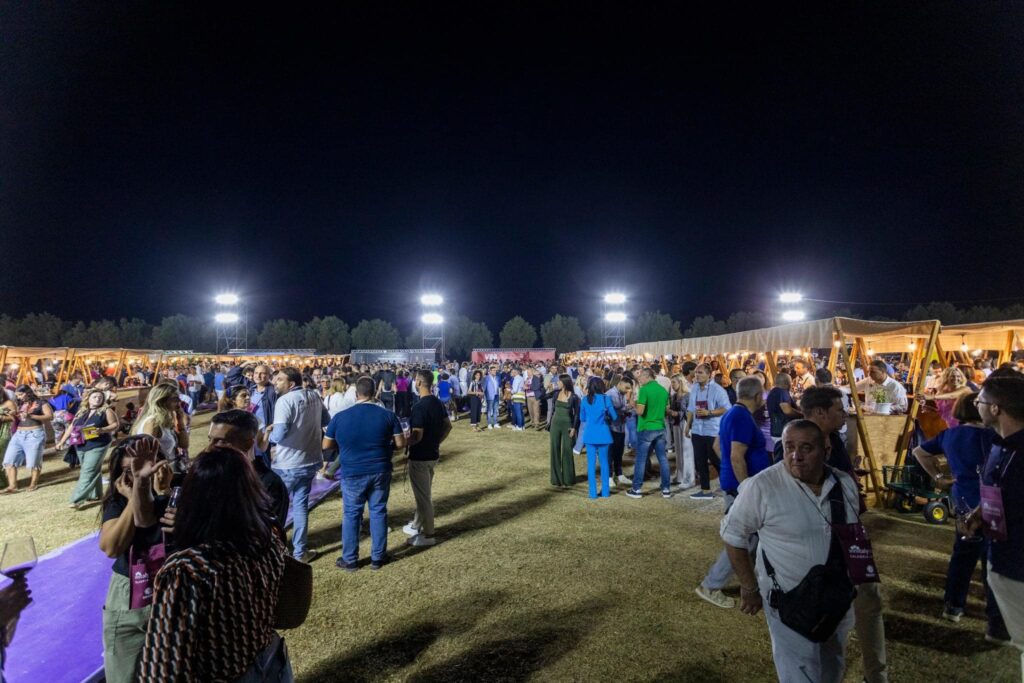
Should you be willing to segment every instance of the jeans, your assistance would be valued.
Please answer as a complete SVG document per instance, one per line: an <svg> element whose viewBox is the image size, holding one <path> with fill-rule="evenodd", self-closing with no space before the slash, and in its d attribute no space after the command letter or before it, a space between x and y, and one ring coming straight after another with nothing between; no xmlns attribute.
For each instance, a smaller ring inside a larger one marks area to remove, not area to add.
<svg viewBox="0 0 1024 683"><path fill-rule="evenodd" d="M714 447L715 436L704 436L691 433L691 440L693 449L695 464L700 484L701 491L710 491L710 480L709 463L713 463L717 469L720 469L720 460L714 452Z"/></svg>
<svg viewBox="0 0 1024 683"><path fill-rule="evenodd" d="M523 412L524 404L516 402L512 402L512 421L514 426L521 428L524 426L524 417Z"/></svg>
<svg viewBox="0 0 1024 683"><path fill-rule="evenodd" d="M625 432L618 432L612 431L612 435L613 441L609 449L609 457L610 475L619 476L623 474L622 465L625 441Z"/></svg>
<svg viewBox="0 0 1024 683"><path fill-rule="evenodd" d="M581 425L574 443L573 448L574 453L582 453L585 446L583 439L583 426Z"/></svg>
<svg viewBox="0 0 1024 683"><path fill-rule="evenodd" d="M387 504L390 492L391 472L341 478L341 486L343 498L342 559L347 564L355 564L358 560L359 538L364 506L368 506L369 510L371 542L371 561L382 562L386 555L388 526L387 519Z"/></svg>
<svg viewBox="0 0 1024 683"><path fill-rule="evenodd" d="M644 470L646 465L647 455L653 446L659 464L661 491L670 490L670 470L666 453L666 443L664 430L648 430L638 432L635 465L632 480L632 491L640 492L644 479Z"/></svg>
<svg viewBox="0 0 1024 683"><path fill-rule="evenodd" d="M600 488L600 495L605 498L610 496L608 481L611 475L609 469L608 454L609 448L608 444L587 444L588 479L589 485L589 494L590 498L596 498ZM598 480L595 472L595 466L599 459L600 465L600 474L601 478ZM598 487L599 483L603 484Z"/></svg>
<svg viewBox="0 0 1024 683"><path fill-rule="evenodd" d="M20 429L12 435L3 460L3 467L17 467L25 464L30 469L41 469L45 442L45 431L42 427L37 429Z"/></svg>
<svg viewBox="0 0 1024 683"><path fill-rule="evenodd" d="M635 415L631 415L625 420L626 436L626 446L635 450L637 443L637 419Z"/></svg>
<svg viewBox="0 0 1024 683"><path fill-rule="evenodd" d="M104 447L78 452L81 467L78 481L70 500L71 504L78 504L102 498L102 490L101 475L104 456L108 449Z"/></svg>
<svg viewBox="0 0 1024 683"><path fill-rule="evenodd" d="M498 426L499 407L500 403L497 397L487 398L487 422L489 427L494 426Z"/></svg>
<svg viewBox="0 0 1024 683"><path fill-rule="evenodd" d="M284 469L273 468L273 471L280 476L289 494L293 518L293 557L300 560L306 552L306 543L308 528L308 507L310 491L313 479L320 468L319 463L296 468Z"/></svg>
<svg viewBox="0 0 1024 683"><path fill-rule="evenodd" d="M720 590L726 586L734 576L734 572L726 550L723 549L703 580L701 585L709 591ZM756 552L758 544L758 534L750 535L748 547L752 560L756 559ZM734 495L726 493L724 497L724 514L727 514L735 499Z"/></svg>

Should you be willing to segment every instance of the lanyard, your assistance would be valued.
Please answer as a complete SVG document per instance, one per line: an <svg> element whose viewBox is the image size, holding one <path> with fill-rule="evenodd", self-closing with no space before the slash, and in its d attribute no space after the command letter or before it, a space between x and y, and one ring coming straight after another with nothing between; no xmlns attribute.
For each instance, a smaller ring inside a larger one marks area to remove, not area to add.
<svg viewBox="0 0 1024 683"><path fill-rule="evenodd" d="M1001 487L1002 480L1013 461L1018 451L1014 450L1005 464L1000 467L997 467L993 474L993 486Z"/></svg>

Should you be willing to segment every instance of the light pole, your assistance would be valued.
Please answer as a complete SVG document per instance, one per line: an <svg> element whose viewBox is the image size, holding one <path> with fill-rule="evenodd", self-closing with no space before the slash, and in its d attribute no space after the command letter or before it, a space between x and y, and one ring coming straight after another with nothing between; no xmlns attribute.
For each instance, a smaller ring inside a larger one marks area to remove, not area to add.
<svg viewBox="0 0 1024 683"><path fill-rule="evenodd" d="M422 329L422 342L423 348L433 348L439 360L444 360L445 351L444 342L444 318L439 309L444 304L444 299L440 294L432 293L425 293L420 298L420 303L424 308L424 312L421 317Z"/></svg>
<svg viewBox="0 0 1024 683"><path fill-rule="evenodd" d="M604 334L604 347L609 348L625 348L625 324L627 317L625 312L620 309L626 302L626 296L621 293L608 293L603 297L604 307L604 313L602 317L602 326Z"/></svg>
<svg viewBox="0 0 1024 683"><path fill-rule="evenodd" d="M214 297L215 303L223 308L215 314L214 319L217 324L216 331L216 353L227 353L234 349L247 349L247 317L239 296L233 293L222 293Z"/></svg>

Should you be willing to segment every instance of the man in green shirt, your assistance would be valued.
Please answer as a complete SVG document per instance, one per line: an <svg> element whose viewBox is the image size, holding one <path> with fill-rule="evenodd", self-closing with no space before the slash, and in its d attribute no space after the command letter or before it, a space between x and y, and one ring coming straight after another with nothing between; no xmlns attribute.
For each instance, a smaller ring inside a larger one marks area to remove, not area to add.
<svg viewBox="0 0 1024 683"><path fill-rule="evenodd" d="M638 433L632 487L625 493L628 497L638 499L642 497L641 490L644 479L644 471L650 452L654 450L659 463L662 497L667 499L672 497L670 485L670 470L666 454L665 413L669 398L669 392L656 381L653 371L649 368L640 370L639 379L641 385L634 404L637 420L637 429Z"/></svg>

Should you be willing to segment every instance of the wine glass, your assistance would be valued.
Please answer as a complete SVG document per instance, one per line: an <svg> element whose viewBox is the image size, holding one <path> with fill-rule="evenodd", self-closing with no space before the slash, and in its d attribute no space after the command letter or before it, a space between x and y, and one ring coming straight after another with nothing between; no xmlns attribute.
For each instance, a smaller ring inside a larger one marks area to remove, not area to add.
<svg viewBox="0 0 1024 683"><path fill-rule="evenodd" d="M0 560L0 573L9 578L16 579L24 577L37 563L37 555L32 536L13 539L4 544Z"/></svg>

